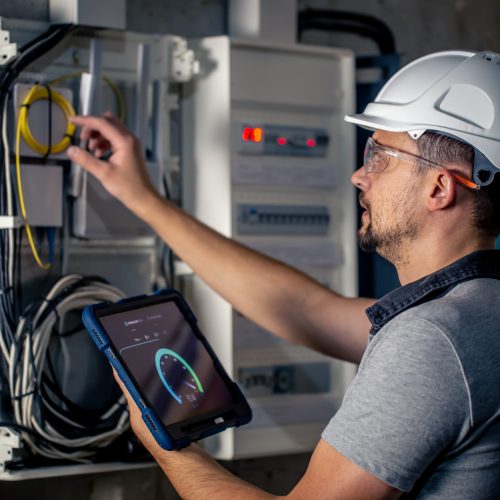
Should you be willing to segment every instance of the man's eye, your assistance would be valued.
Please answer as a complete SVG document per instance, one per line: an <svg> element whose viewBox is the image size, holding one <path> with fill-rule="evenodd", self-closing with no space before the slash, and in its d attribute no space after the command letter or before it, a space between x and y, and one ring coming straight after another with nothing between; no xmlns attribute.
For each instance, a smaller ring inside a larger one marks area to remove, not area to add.
<svg viewBox="0 0 500 500"><path fill-rule="evenodd" d="M379 153L374 153L372 156L372 162L377 164L381 162L383 159L381 154Z"/></svg>

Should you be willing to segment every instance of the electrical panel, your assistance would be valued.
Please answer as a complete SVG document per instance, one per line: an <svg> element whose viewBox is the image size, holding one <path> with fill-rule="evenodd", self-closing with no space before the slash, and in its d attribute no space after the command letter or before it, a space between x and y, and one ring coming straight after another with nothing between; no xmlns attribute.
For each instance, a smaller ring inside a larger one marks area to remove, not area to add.
<svg viewBox="0 0 500 500"><path fill-rule="evenodd" d="M357 290L355 195L349 178L354 169L354 132L343 124L343 117L354 110L354 57L349 51L293 45L268 46L263 43L213 36L192 43L192 48L201 56L201 77L186 85L183 103L183 204L198 218L221 233L257 250L302 270L326 286L348 296L356 296ZM195 276L184 278L185 290L204 330L226 368L243 389L255 414L251 423L206 440L207 449L219 458L250 457L310 451L314 448L324 427L340 405L343 394L355 371L355 367L277 338L236 311ZM262 276L262 280L272 280L272 276Z"/></svg>

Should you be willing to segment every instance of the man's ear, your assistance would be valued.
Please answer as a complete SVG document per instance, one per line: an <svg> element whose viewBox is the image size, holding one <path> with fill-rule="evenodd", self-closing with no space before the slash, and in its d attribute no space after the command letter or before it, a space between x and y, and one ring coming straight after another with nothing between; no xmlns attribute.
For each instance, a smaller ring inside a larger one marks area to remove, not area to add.
<svg viewBox="0 0 500 500"><path fill-rule="evenodd" d="M440 171L432 172L429 181L429 186L427 200L427 207L430 211L446 209L455 203L457 194L455 181L452 174L445 170L438 170Z"/></svg>

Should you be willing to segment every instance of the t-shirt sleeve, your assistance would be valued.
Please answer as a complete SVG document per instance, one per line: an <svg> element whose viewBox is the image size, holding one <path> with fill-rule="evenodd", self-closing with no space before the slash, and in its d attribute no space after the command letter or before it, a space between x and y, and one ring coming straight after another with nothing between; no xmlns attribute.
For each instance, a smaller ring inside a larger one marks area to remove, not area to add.
<svg viewBox="0 0 500 500"><path fill-rule="evenodd" d="M470 426L470 408L467 388L460 362L450 341L441 330L426 320L406 321L400 315L384 327L371 342L355 378L347 391L340 409L322 433L322 438L348 459L385 482L403 491L410 491L417 480L436 457L459 440Z"/></svg>

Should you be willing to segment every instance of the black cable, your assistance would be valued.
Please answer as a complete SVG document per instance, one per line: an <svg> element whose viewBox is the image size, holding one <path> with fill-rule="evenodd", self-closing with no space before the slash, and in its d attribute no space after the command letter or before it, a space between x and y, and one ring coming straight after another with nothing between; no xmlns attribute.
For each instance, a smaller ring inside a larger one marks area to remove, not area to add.
<svg viewBox="0 0 500 500"><path fill-rule="evenodd" d="M55 46L72 31L75 29L75 25L55 25L50 28L44 33L21 48L18 56L4 65L0 74L0 130L2 130L5 106L12 86L15 81L21 72L30 64ZM6 200L4 195L5 187L0 192L0 208L4 214L6 206L5 207ZM4 149L3 138L0 142L0 158L4 157ZM4 185L3 171L1 171L0 185Z"/></svg>
<svg viewBox="0 0 500 500"><path fill-rule="evenodd" d="M68 398L64 393L58 381L50 352L48 348L46 357L49 374L45 373L41 376L44 383L42 386L42 391L48 388L61 401L66 405L69 411L66 411L50 398L53 404L57 406L57 411L59 411L68 418L74 420L87 427L89 423L93 426L106 421L100 418L102 414L107 412L117 403L122 394L117 390L115 399L111 401L107 408L92 410L79 405ZM109 422L114 422L114 418L108 418ZM93 422L85 422L85 420L90 420ZM77 331L81 332L81 328Z"/></svg>
<svg viewBox="0 0 500 500"><path fill-rule="evenodd" d="M52 329L52 333L58 338L62 338L71 336L76 334L82 331L82 330L81 326L75 326L74 328L67 330L63 332L59 331L59 329L54 325Z"/></svg>
<svg viewBox="0 0 500 500"><path fill-rule="evenodd" d="M386 54L391 54L396 52L396 47L393 33L390 29L384 22L377 18L369 15L351 12L322 9L309 9L300 10L298 17L298 39L301 40L304 31L310 30L335 31L349 32L373 39L378 46L381 53Z"/></svg>
<svg viewBox="0 0 500 500"><path fill-rule="evenodd" d="M4 113L10 94L11 88L20 73L30 64L55 46L75 28L73 25L55 25L20 49L20 54L4 66L0 74L0 132L3 128ZM19 294L18 287L20 283L9 283L9 255L8 251L9 245L9 231L0 230L1 267L0 280L0 290L9 291L9 294L0 294L0 301L2 332L6 331L11 341L17 324L19 307L15 305L14 294L10 294L10 290L16 290L15 295ZM5 169L0 169L0 213L7 213L7 203L6 190L11 187L6 187ZM0 143L0 158L5 159L5 147L2 136ZM4 165L6 169L11 165Z"/></svg>
<svg viewBox="0 0 500 500"><path fill-rule="evenodd" d="M376 17L369 15L356 12L334 10L330 9L321 9L307 8L309 9L304 9L299 12L299 19L303 22L307 20L322 18L345 21L355 22L367 26L371 26L388 39L393 38L393 35L389 27L382 21Z"/></svg>
<svg viewBox="0 0 500 500"><path fill-rule="evenodd" d="M328 20L313 20L308 22L307 27L309 30L313 29L321 31L332 31L349 33L353 33L373 40L376 42L381 53L385 54L390 52L390 45L387 45L386 42L378 38L379 32L372 27L353 23L338 22L326 19Z"/></svg>
<svg viewBox="0 0 500 500"><path fill-rule="evenodd" d="M14 310L13 312L15 318L19 318L23 307L22 282L22 270L21 263L22 257L21 253L22 235L22 230L18 228L17 232L17 239L14 255L15 260L13 265L14 269L14 282L13 284L15 296Z"/></svg>
<svg viewBox="0 0 500 500"><path fill-rule="evenodd" d="M108 429L114 428L116 424L116 417L112 416L102 420L101 415L107 411L116 404L120 396L106 409L92 410L81 406L68 399L64 394L60 386L54 378L50 379L46 373L42 377L41 393L44 403L42 407L45 412L45 417L49 420L57 419L57 422L62 422L68 427L66 431L84 434L88 434L89 430L98 433ZM50 405L59 414L64 417L81 425L84 429L73 428L62 418L50 411ZM58 401L54 400L50 393L60 400ZM67 410L61 407L61 401L67 408Z"/></svg>
<svg viewBox="0 0 500 500"><path fill-rule="evenodd" d="M39 435L34 431L24 426L20 425L16 423L4 421L0 421L0 427L5 427L14 429L20 431L25 432L39 439Z"/></svg>
<svg viewBox="0 0 500 500"><path fill-rule="evenodd" d="M48 143L47 150L42 160L44 164L45 164L51 152L52 146L52 106L53 102L52 97L52 92L49 85L44 85L47 91L48 105L49 106L48 113Z"/></svg>
<svg viewBox="0 0 500 500"><path fill-rule="evenodd" d="M32 369L32 375L35 389L34 390L35 393L39 390L39 378L33 350L33 336L34 334L33 329L33 325L31 322L28 326L29 350L29 359Z"/></svg>
<svg viewBox="0 0 500 500"><path fill-rule="evenodd" d="M69 25L67 24L53 24L47 30L28 42L19 49L19 52L22 54L27 51L31 49L34 45L47 39L52 33L57 31Z"/></svg>

